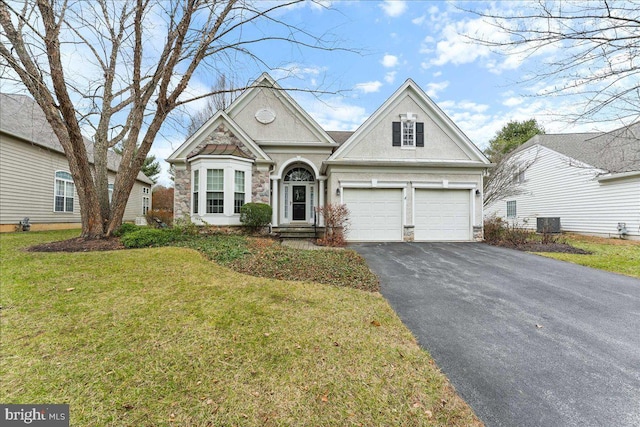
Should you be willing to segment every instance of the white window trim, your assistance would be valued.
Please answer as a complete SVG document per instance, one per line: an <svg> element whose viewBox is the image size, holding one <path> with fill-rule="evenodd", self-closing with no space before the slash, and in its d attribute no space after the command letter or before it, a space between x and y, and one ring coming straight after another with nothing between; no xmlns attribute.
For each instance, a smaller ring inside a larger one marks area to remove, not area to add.
<svg viewBox="0 0 640 427"><path fill-rule="evenodd" d="M234 213L235 181L235 171L243 171L245 174L245 203L251 202L252 186L252 170L253 160L233 157L199 157L191 161L191 166L192 174L190 187L192 203L193 204L193 173L199 173L199 199L198 214L194 214L194 221L197 222L201 219L204 222L215 225L240 225L240 213ZM223 213L206 213L206 197L207 185L206 174L208 169L223 169L224 184L223 194L224 200ZM190 209L193 213L193 207Z"/></svg>
<svg viewBox="0 0 640 427"><path fill-rule="evenodd" d="M72 178L70 180L66 178L61 178L56 175L59 173L65 173L71 176L70 172L63 170L58 170L54 172L54 187L53 194L54 192L53 203L53 212L57 214L69 214L74 213L75 209L75 201L76 195L75 184ZM57 192L57 181L64 181L63 210L56 210L56 198L58 197ZM73 200L72 206L72 210L66 210L67 188L67 183L71 183L73 186L73 193L71 197Z"/></svg>
<svg viewBox="0 0 640 427"><path fill-rule="evenodd" d="M511 219L517 217L517 201L515 200L508 200L510 201L506 201L506 217ZM509 211L510 210L509 207L511 203L513 203L514 211L514 212L511 216Z"/></svg>
<svg viewBox="0 0 640 427"><path fill-rule="evenodd" d="M400 115L401 125L401 136L400 140L401 144L401 149L410 149L412 150L416 148L416 127L417 117L415 114L408 112L410 113L402 114ZM405 136L405 124L410 123L412 127L412 141L406 141ZM405 142L410 142L409 144L405 144Z"/></svg>
<svg viewBox="0 0 640 427"><path fill-rule="evenodd" d="M146 187L142 187L142 216L146 215L149 210L151 210L151 205L150 188Z"/></svg>

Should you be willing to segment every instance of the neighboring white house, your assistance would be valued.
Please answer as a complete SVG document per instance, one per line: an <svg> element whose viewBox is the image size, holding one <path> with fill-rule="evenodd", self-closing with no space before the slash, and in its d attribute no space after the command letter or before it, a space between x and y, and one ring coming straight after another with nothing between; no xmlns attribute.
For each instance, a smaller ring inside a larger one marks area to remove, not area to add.
<svg viewBox="0 0 640 427"><path fill-rule="evenodd" d="M539 218L560 218L561 230L603 236L618 236L623 226L628 238L640 240L640 122L608 133L537 135L522 146L517 153L518 160L525 164L531 164L524 173L516 174L513 185L521 186L521 194L498 201L486 207L486 215L494 214L525 227L535 229Z"/></svg>
<svg viewBox="0 0 640 427"><path fill-rule="evenodd" d="M191 136L166 160L175 166L175 217L187 216L216 225L238 225L241 205L248 202L269 203L273 209L272 226L281 228L289 226L310 227L323 225L323 218L316 214L316 208L331 203L344 203L350 211L348 241L431 241L435 240L470 241L482 238L482 176L491 165L483 154L412 80L408 80L363 124L354 132L327 132L307 113L267 74L263 75L224 111L219 111Z"/></svg>
<svg viewBox="0 0 640 427"><path fill-rule="evenodd" d="M61 146L38 104L32 99L24 95L0 94L0 232L15 231L18 223L28 216L32 231L81 227L80 207L66 157ZM139 218L143 218L147 210L151 209L151 192L152 180L140 173L129 197L123 220L132 222ZM119 155L109 152L109 183L113 183L119 162ZM86 140L88 152L92 153L92 144Z"/></svg>

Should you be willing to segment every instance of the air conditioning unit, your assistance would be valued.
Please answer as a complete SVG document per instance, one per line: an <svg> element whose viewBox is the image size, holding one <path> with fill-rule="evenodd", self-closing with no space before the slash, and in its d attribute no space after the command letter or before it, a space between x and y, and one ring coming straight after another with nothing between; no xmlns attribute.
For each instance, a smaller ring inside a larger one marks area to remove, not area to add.
<svg viewBox="0 0 640 427"><path fill-rule="evenodd" d="M537 217L537 233L561 233L560 217Z"/></svg>

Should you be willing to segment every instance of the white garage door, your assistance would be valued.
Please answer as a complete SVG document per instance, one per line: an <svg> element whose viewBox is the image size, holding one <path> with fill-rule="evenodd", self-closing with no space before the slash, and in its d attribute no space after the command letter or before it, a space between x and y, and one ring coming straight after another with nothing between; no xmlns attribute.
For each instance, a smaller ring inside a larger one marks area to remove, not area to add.
<svg viewBox="0 0 640 427"><path fill-rule="evenodd" d="M354 241L402 241L402 189L353 189L345 188L343 192L343 200L350 212L350 219L347 240Z"/></svg>
<svg viewBox="0 0 640 427"><path fill-rule="evenodd" d="M415 222L414 237L416 241L467 241L472 240L470 209L470 190L415 190Z"/></svg>

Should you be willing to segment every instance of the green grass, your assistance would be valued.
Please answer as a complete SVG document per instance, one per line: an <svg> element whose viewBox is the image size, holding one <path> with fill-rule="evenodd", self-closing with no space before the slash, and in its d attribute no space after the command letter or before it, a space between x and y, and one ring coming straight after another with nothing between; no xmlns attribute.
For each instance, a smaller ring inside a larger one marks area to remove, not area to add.
<svg viewBox="0 0 640 427"><path fill-rule="evenodd" d="M20 251L23 246L74 237L77 232L0 234L1 275L0 308L0 401L7 403L69 403L72 426L265 426L298 425L322 426L375 425L481 425L466 404L456 395L427 353L423 352L380 294L335 286L261 278L240 274L210 261L194 250L174 247L83 253L37 253Z"/></svg>
<svg viewBox="0 0 640 427"><path fill-rule="evenodd" d="M607 239L589 236L583 236L575 234L562 235L566 242L574 246L591 252L591 254L585 255L561 253L538 253L540 255L590 267L630 276L640 278L640 242L627 240L613 239Z"/></svg>

